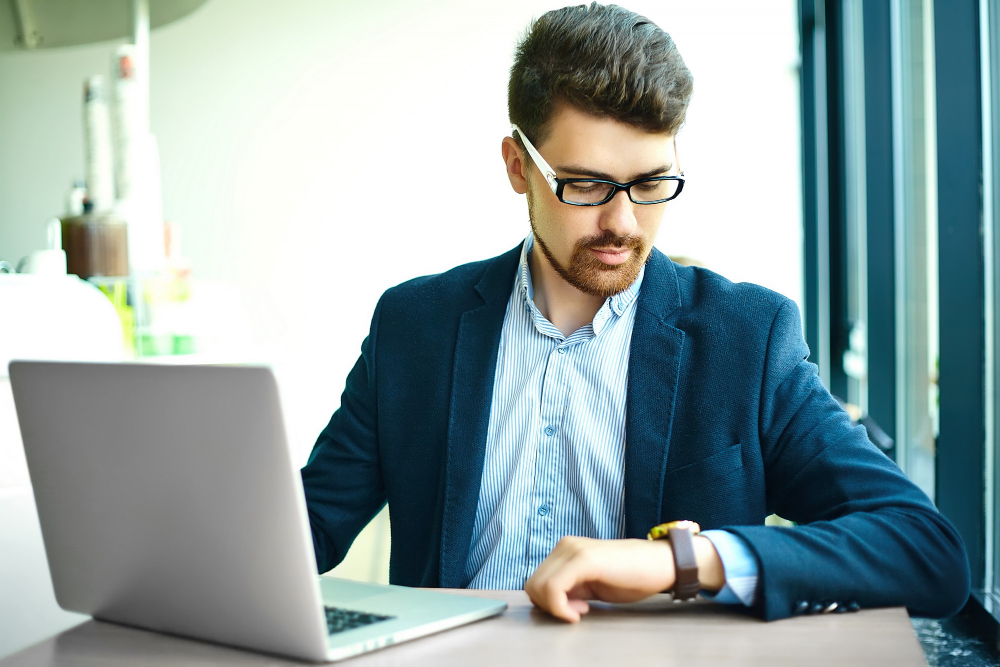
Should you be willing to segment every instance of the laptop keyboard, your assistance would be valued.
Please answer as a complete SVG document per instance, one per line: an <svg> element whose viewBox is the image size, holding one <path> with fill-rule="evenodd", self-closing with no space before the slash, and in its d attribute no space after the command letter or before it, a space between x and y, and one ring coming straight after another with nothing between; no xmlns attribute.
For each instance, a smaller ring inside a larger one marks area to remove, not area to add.
<svg viewBox="0 0 1000 667"><path fill-rule="evenodd" d="M324 607L328 626L328 632L330 635L378 622L397 618L394 616L382 615L334 607Z"/></svg>

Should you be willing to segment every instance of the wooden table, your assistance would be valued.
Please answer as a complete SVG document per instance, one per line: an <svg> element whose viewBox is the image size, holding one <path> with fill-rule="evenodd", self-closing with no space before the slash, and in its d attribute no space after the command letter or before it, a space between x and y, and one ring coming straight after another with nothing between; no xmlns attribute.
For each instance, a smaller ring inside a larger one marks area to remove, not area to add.
<svg viewBox="0 0 1000 667"><path fill-rule="evenodd" d="M623 606L597 603L581 622L571 626L534 609L522 591L450 591L459 594L474 594L508 601L509 608L503 615L350 659L343 664L353 667L404 665L526 667L530 665L610 665L616 667L663 665L925 665L924 655L904 608L865 610L855 613L806 616L766 623L733 608L701 601L674 605L667 596L656 596L639 604ZM0 667L62 665L77 667L151 665L281 665L301 664L283 659L137 630L91 620L0 661Z"/></svg>

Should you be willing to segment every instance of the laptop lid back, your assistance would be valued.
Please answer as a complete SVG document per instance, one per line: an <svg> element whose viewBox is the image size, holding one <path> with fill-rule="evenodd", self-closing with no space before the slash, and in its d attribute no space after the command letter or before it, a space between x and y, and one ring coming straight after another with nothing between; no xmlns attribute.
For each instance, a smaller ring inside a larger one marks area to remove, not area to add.
<svg viewBox="0 0 1000 667"><path fill-rule="evenodd" d="M11 362L10 378L56 596L62 607L110 621L313 660L326 658L326 635L309 527L299 477L289 456L275 378L267 368L30 362Z"/></svg>

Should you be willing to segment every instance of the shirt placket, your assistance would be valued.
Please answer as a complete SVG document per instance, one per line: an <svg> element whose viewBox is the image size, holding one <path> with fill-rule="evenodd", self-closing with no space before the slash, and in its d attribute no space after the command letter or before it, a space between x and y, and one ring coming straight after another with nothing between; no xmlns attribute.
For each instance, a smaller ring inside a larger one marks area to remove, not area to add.
<svg viewBox="0 0 1000 667"><path fill-rule="evenodd" d="M528 573L533 572L552 549L556 518L560 509L556 504L558 482L563 464L560 440L563 436L564 414L567 388L566 381L566 370L569 355L566 341L561 341L548 355L542 387L537 451L535 462L535 483L529 511L531 515L528 550Z"/></svg>

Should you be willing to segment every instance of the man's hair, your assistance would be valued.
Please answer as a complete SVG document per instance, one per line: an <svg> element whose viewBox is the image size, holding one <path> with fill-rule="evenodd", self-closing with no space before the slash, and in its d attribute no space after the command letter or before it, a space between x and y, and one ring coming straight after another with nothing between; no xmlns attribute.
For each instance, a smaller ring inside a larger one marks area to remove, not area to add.
<svg viewBox="0 0 1000 667"><path fill-rule="evenodd" d="M647 18L615 5L601 5L595 2L588 6L582 5L550 11L533 21L517 47L508 85L508 107L510 122L519 126L536 146L548 138L550 121L558 103L567 103L585 112L614 119L650 132L674 134L682 126L693 88L692 77L670 36Z"/></svg>

